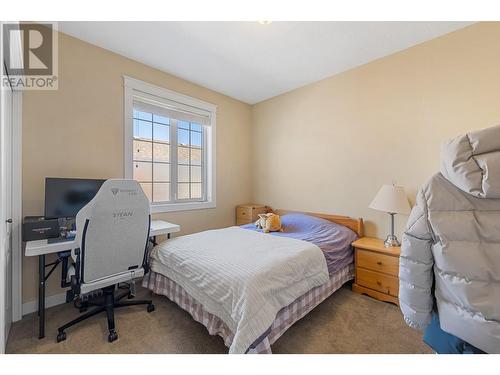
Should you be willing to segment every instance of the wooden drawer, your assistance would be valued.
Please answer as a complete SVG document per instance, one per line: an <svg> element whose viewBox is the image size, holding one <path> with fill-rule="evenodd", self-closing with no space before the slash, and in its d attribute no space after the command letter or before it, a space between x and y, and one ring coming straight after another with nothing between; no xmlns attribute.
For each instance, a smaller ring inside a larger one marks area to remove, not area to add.
<svg viewBox="0 0 500 375"><path fill-rule="evenodd" d="M399 258L394 256L386 255L379 253L367 250L357 249L356 258L356 263L358 267L360 267L380 272L398 277L399 271Z"/></svg>
<svg viewBox="0 0 500 375"><path fill-rule="evenodd" d="M258 214L264 214L270 211L270 207L259 205L243 205L236 208L236 225L242 225L250 223L254 223L258 218Z"/></svg>
<svg viewBox="0 0 500 375"><path fill-rule="evenodd" d="M362 286L388 294L397 297L399 288L399 281L397 277L387 275L366 269L360 268L356 268L356 283Z"/></svg>

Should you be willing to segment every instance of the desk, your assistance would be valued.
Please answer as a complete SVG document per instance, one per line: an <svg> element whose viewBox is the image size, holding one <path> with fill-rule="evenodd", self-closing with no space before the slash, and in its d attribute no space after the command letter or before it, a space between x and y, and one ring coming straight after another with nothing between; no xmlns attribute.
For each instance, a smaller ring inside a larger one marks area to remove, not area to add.
<svg viewBox="0 0 500 375"><path fill-rule="evenodd" d="M51 264L45 265L45 256L48 254L64 252L73 250L79 246L75 240L71 240L52 243L45 239L45 240L30 241L26 242L25 256L38 256L39 262L39 266L38 270L39 274L39 289L38 304L39 326L39 339L45 337L45 284L48 278L52 273L61 261L60 258ZM150 237L155 245L156 243L156 236L161 235L166 235L169 239L171 233L180 232L180 226L178 225L159 220L152 220L150 228ZM53 266L47 275L45 273L45 268L49 266Z"/></svg>

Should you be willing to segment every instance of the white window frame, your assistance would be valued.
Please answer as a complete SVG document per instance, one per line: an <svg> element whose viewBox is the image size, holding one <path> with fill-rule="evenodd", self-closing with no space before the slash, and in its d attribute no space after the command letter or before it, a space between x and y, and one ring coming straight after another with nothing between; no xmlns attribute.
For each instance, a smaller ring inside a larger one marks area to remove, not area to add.
<svg viewBox="0 0 500 375"><path fill-rule="evenodd" d="M193 201L188 200L180 202L163 202L159 203L151 202L151 213L159 213L201 209L216 208L216 112L217 106L213 104L154 85L127 76L123 76L124 82L124 178L133 179L133 104L134 98L141 100L141 96L146 99L152 96L173 102L178 103L180 107L187 106L205 111L210 113L210 125L204 128L206 147L205 153L206 157L206 190L203 201Z"/></svg>

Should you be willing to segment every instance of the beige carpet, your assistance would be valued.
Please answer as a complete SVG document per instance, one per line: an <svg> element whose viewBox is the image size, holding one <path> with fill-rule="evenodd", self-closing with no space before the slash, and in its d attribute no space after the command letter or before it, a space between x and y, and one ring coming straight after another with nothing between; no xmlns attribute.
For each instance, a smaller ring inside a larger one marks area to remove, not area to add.
<svg viewBox="0 0 500 375"><path fill-rule="evenodd" d="M116 310L115 317L119 339L111 344L107 342L107 322L104 314L98 315L74 327L67 330L67 341L56 343L57 327L72 319L78 315L78 311L70 304L53 307L47 310L46 321L46 337L39 341L37 337L37 313L26 316L23 320L12 325L7 346L7 353L228 353L220 337L209 335L204 326L194 321L189 314L163 296L152 296L157 309L148 315L145 306L134 307ZM353 293L348 286L344 286L287 331L273 346L273 353L427 353L431 352L421 339L421 333L406 326L399 310L396 306ZM150 291L140 288L137 298L144 298L150 295Z"/></svg>

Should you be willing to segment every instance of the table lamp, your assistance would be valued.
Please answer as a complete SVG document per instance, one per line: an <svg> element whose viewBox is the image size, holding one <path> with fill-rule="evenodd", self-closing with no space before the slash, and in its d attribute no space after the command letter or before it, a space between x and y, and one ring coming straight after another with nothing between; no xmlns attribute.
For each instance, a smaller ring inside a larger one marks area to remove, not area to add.
<svg viewBox="0 0 500 375"><path fill-rule="evenodd" d="M371 203L369 208L385 212L389 214L391 218L391 233L389 234L384 242L384 247L400 246L400 243L394 233L394 215L398 213L401 214L409 214L411 208L403 187L394 185L383 185Z"/></svg>

